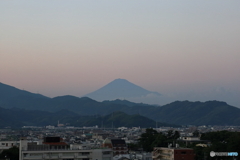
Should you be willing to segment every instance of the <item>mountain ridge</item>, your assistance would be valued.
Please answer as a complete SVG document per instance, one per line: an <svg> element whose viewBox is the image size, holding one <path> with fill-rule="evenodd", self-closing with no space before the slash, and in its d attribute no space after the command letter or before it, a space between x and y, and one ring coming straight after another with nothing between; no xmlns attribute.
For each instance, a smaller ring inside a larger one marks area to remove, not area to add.
<svg viewBox="0 0 240 160"><path fill-rule="evenodd" d="M17 89L13 87L5 85L4 91L1 87L5 84L1 84L0 87L0 106L4 108L21 108L27 110L39 110L51 112L55 112L60 111L65 109L76 113L80 115L101 115L103 116L117 111L124 112L131 115L136 114L141 115L160 122L183 125L187 124L198 125L240 125L240 109L229 105L226 102L212 101L203 102L177 101L161 106L147 105L140 103L136 103L124 100L119 100L107 101L99 102L90 98L86 97L81 97L81 98L69 95L50 98L41 95L37 95L33 93ZM12 92L6 90L8 88L12 91L17 90L18 93L7 95ZM27 96L24 95L27 93Z"/></svg>
<svg viewBox="0 0 240 160"><path fill-rule="evenodd" d="M2 100L4 98L9 99L9 97L25 96L37 97L38 99L38 97L43 98L50 98L43 95L36 93L32 93L28 91L22 90L12 86L5 84L0 82L0 95Z"/></svg>
<svg viewBox="0 0 240 160"><path fill-rule="evenodd" d="M44 111L17 109L19 108L5 109L0 107L0 128L8 127L19 128L26 126L44 126L51 125L56 126L58 121L62 123L77 127L90 126L97 126L101 127L101 126L104 121L104 127L112 127L114 124L114 127L123 127L121 126L130 127L143 127L147 128L150 127L154 127L156 123L155 121L143 116L139 115L129 115L123 112L114 112L110 114L104 116L100 116L96 117L95 115L91 116L82 116L70 111L66 110L61 110L53 113ZM164 123L158 122L158 126L179 126L177 125ZM13 118L9 119L12 114L16 115Z"/></svg>

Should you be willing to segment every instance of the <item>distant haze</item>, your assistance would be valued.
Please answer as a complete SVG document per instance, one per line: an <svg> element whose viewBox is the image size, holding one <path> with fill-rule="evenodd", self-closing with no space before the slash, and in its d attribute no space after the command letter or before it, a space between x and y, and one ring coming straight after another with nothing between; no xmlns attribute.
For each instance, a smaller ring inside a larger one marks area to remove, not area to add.
<svg viewBox="0 0 240 160"><path fill-rule="evenodd" d="M52 97L63 95L72 95L80 97L97 90L117 78L125 79L149 91L157 92L164 96L169 97L166 102L150 100L149 103L168 103L167 101L184 100L196 101L219 100L240 108L240 29L240 0L228 1L224 0L210 1L161 1L155 0L145 1L141 0L135 1L80 1L76 0L68 1L59 0L23 1L13 0L11 1L0 1L0 82L22 89Z"/></svg>

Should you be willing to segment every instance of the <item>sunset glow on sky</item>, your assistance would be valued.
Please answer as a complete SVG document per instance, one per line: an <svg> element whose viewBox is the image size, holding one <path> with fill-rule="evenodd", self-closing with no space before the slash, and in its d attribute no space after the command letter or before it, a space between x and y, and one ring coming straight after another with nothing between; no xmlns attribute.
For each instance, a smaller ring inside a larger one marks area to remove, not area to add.
<svg viewBox="0 0 240 160"><path fill-rule="evenodd" d="M106 1L50 0L33 1L29 0L14 1L1 0L0 8L0 82L36 93L51 97L63 95L72 95L80 97L98 89L115 79L122 78L151 91L155 91L169 96L176 100L190 100L195 101L218 100L225 101L231 105L240 107L240 6L240 0L228 1L224 0L206 1L179 1L175 0L169 1L150 0L146 1L140 0Z"/></svg>

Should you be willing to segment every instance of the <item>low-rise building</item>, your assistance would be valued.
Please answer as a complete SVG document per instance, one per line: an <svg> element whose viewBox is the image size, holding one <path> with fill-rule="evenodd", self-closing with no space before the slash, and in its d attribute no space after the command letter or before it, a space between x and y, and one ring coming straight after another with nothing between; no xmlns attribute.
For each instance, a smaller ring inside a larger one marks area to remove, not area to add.
<svg viewBox="0 0 240 160"><path fill-rule="evenodd" d="M108 139L107 137L103 143L103 147L105 147L112 148L114 157L116 155L123 154L127 154L128 150L127 145L125 141L126 140L120 139Z"/></svg>
<svg viewBox="0 0 240 160"><path fill-rule="evenodd" d="M153 160L194 160L195 154L193 149L189 148L169 148L159 147L155 147L152 153L152 156Z"/></svg>
<svg viewBox="0 0 240 160"><path fill-rule="evenodd" d="M19 160L40 160L44 159L59 160L106 160L111 160L113 156L113 154L112 149L108 148L89 148L85 149L80 147L71 147L67 144L66 143L61 141L60 137L48 137L44 139L44 142L38 144L36 143L30 143L25 139L21 139L20 141Z"/></svg>
<svg viewBox="0 0 240 160"><path fill-rule="evenodd" d="M182 136L184 137L180 137L177 141L181 143L181 142L186 144L187 147L189 144L195 144L205 142L203 143L207 143L210 141L206 140L200 140L200 137L186 136Z"/></svg>
<svg viewBox="0 0 240 160"><path fill-rule="evenodd" d="M4 150L8 149L15 146L16 147L20 146L19 145L19 141L0 141L0 153Z"/></svg>

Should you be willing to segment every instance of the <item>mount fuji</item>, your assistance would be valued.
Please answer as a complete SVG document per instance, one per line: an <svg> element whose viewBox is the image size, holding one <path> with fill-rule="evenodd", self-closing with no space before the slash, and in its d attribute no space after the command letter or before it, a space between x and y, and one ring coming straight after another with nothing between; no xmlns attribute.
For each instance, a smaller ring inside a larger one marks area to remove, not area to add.
<svg viewBox="0 0 240 160"><path fill-rule="evenodd" d="M146 99L149 99L147 100L154 98L161 97L161 94L157 92L155 92L149 91L139 86L132 83L125 79L116 79L101 88L93 92L86 95L85 96L96 100L99 101L109 100L122 99L131 101L135 102L139 102L146 103Z"/></svg>

